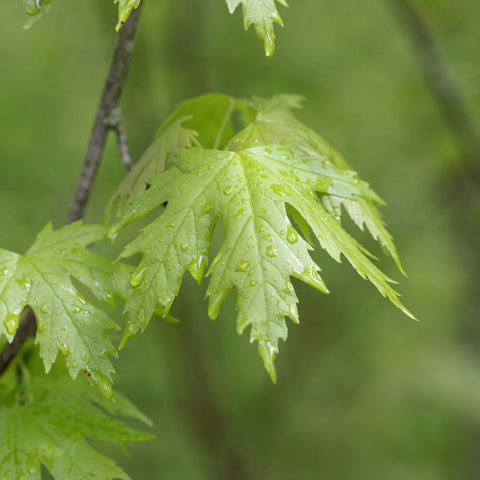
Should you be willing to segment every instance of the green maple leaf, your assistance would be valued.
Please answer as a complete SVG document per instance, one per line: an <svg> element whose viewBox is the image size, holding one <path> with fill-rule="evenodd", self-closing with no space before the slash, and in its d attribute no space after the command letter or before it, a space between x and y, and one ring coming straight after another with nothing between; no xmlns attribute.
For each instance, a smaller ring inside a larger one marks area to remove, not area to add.
<svg viewBox="0 0 480 480"><path fill-rule="evenodd" d="M254 120L229 142L228 148L234 149L252 145L259 145L280 144L289 145L294 153L301 156L323 156L325 160L325 167L329 168L333 175L352 175L351 168L342 155L331 146L319 135L292 115L292 109L301 108L302 97L291 95L278 95L270 99L257 98L251 104L254 114ZM402 266L391 236L387 230L374 203L384 203L377 197L370 200L364 196L334 195L330 193L322 196L322 201L326 209L336 218L340 220L343 206L349 215L359 228L363 230L365 226L372 236L395 261L399 269L404 273ZM337 191L341 192L341 184L337 182ZM348 184L344 185L348 189Z"/></svg>
<svg viewBox="0 0 480 480"><path fill-rule="evenodd" d="M121 27L127 20L132 10L136 8L140 5L140 0L114 0L114 4L118 4L119 13L118 16L118 21L116 27L117 32Z"/></svg>
<svg viewBox="0 0 480 480"><path fill-rule="evenodd" d="M251 325L250 338L259 342L259 351L271 376L275 380L274 359L278 349L278 338L287 339L286 315L298 323L297 299L289 278L293 276L327 293L327 289L319 274L320 269L310 257L311 245L300 235L287 214L295 210L297 223L304 233L310 228L321 246L338 262L344 255L361 276L368 279L397 306L411 316L398 299L398 295L389 284L390 280L367 258L368 252L344 231L337 219L322 206L321 197L326 195L351 200L379 201L378 196L350 170L335 168L324 154L294 151L291 147L277 145L250 147L262 142L254 135L249 143L247 127L230 141L226 150L193 148L177 151L171 160L172 166L154 180L149 190L131 199L119 221L111 228L110 235L115 235L124 225L147 214L157 207L168 202L166 209L127 246L120 257L126 257L139 253L143 254L142 261L131 278L132 292L126 305L129 316L121 346L133 335L146 327L155 309L160 307L167 313L178 291L184 274L188 270L198 282L202 280L210 248L212 234L218 219L222 223L224 234L223 243L208 272L211 277L207 292L210 318L215 318L224 299L233 287L237 287L238 333ZM244 148L228 150L228 146L242 143Z"/></svg>
<svg viewBox="0 0 480 480"><path fill-rule="evenodd" d="M23 255L0 249L0 335L11 341L17 329L21 313L27 305L31 307L37 320L36 342L40 345L40 353L47 372L55 361L59 351L66 357L66 365L74 378L80 370L86 370L93 382L97 383L105 395L111 396L111 376L114 370L108 358L109 354L116 357L116 350L104 332L118 328L108 315L82 296L71 277L89 288L96 298L111 306L115 305L115 296L125 299L121 292L126 288L121 284L129 275L129 267L119 264L113 266L110 260L101 257L87 250L86 245L99 241L105 237L105 228L100 226L82 226L80 221L54 232L49 224L40 232L31 248Z"/></svg>
<svg viewBox="0 0 480 480"><path fill-rule="evenodd" d="M132 196L135 196L149 188L149 181L164 170L165 164L170 156L175 150L191 146L195 139L195 131L184 129L181 124L185 121L185 117L180 117L167 126L160 132L141 158L134 166L130 172L125 177L110 200L105 213L105 217L107 221L113 217L116 211L121 210Z"/></svg>
<svg viewBox="0 0 480 480"><path fill-rule="evenodd" d="M253 24L258 37L264 42L265 52L267 56L273 55L275 47L275 36L273 26L273 22L283 26L282 20L277 10L275 0L226 0L229 12L233 13L240 3L242 4L244 19L244 26L246 30ZM285 0L277 0L282 6L289 6Z"/></svg>
<svg viewBox="0 0 480 480"><path fill-rule="evenodd" d="M111 417L122 416L150 423L126 398L115 392L113 401L107 400L94 389L91 389L85 380L71 381L66 374L60 375L35 373L35 382L29 382L28 370L22 369L27 381L9 390L0 384L0 399L2 406L0 410L0 479L41 480L41 465L44 464L55 478L74 480L91 480L98 477L104 480L122 479L127 480L131 478L110 459L101 454L87 443L84 436L114 443L122 446L125 442L148 440L151 436L128 427L120 420Z"/></svg>

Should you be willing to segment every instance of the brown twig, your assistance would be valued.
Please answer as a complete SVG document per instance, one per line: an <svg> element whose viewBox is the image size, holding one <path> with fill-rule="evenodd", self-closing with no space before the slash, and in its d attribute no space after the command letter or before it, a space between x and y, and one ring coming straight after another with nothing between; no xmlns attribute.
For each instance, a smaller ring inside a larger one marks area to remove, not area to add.
<svg viewBox="0 0 480 480"><path fill-rule="evenodd" d="M115 130L120 137L119 141L120 151L124 162L128 151L117 105L126 79L129 63L133 50L142 2L140 6L130 14L129 18L120 31L112 61L96 116L92 133L85 158L83 167L69 213L67 223L71 223L81 218L83 214L103 152L108 132L111 129ZM0 375L5 371L25 341L36 333L36 320L33 311L29 310L21 322L11 344L6 345L0 355ZM112 123L113 117L117 117L117 123Z"/></svg>
<svg viewBox="0 0 480 480"><path fill-rule="evenodd" d="M133 162L129 153L127 139L126 134L124 130L122 121L121 117L121 113L119 109L115 110L117 111L111 113L115 115L112 122L109 126L115 132L120 155L123 163L129 172L133 167Z"/></svg>
<svg viewBox="0 0 480 480"><path fill-rule="evenodd" d="M419 65L427 83L441 111L461 154L464 163L463 167L464 173L469 176L470 182L480 185L480 138L476 132L474 123L466 108L461 94L438 48L433 35L425 22L416 10L408 0L389 0L395 13L395 17L400 23L412 42L419 61Z"/></svg>
<svg viewBox="0 0 480 480"><path fill-rule="evenodd" d="M82 170L68 216L67 223L71 223L81 218L83 214L98 166L100 162L109 130L113 128L112 124L112 118L117 117L117 122L113 122L117 127L120 123L118 112L118 104L125 81L134 44L140 12L143 2L141 2L139 7L131 13L129 19L121 29L101 100L97 112L90 141L87 150Z"/></svg>

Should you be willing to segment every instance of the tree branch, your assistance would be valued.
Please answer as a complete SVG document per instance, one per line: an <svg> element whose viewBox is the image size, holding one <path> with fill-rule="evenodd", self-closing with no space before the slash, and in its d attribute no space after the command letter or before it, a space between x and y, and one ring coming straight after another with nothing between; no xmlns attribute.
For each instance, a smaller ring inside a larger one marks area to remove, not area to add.
<svg viewBox="0 0 480 480"><path fill-rule="evenodd" d="M431 90L434 97L443 114L446 123L449 128L463 158L464 164L464 171L476 185L480 185L480 139L475 129L474 123L467 110L459 89L451 75L448 68L441 55L434 38L427 25L412 5L409 0L389 0L397 19L412 42L419 61L420 66L426 81Z"/></svg>
<svg viewBox="0 0 480 480"><path fill-rule="evenodd" d="M133 50L140 12L143 2L141 2L139 7L132 11L128 20L120 31L116 47L96 117L91 137L86 154L83 167L69 213L67 223L71 223L81 218L83 214L98 166L100 162L109 130L113 128L114 124L118 126L120 122L120 118L118 114L118 104L126 78L130 58ZM118 121L111 122L116 116Z"/></svg>
<svg viewBox="0 0 480 480"><path fill-rule="evenodd" d="M119 137L119 145L122 158L125 163L125 153L129 157L118 108L118 104L126 78L130 59L132 55L142 2L140 6L130 14L129 18L120 31L110 68L105 84L104 89L97 112L91 137L86 154L83 167L69 213L67 223L71 223L81 218L83 214L103 152L109 130L114 129ZM26 340L36 333L36 320L33 311L29 310L21 322L11 344L6 345L0 355L0 376L5 371ZM117 119L113 123L112 119Z"/></svg>

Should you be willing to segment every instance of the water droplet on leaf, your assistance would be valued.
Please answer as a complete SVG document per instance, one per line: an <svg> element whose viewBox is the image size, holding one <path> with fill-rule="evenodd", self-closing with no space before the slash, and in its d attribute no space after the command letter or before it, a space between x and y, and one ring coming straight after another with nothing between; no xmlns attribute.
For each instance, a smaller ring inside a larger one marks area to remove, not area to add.
<svg viewBox="0 0 480 480"><path fill-rule="evenodd" d="M238 219L240 217L244 215L245 211L245 209L244 208L240 208L236 213L236 214L233 215L233 217Z"/></svg>
<svg viewBox="0 0 480 480"><path fill-rule="evenodd" d="M294 228L291 226L288 227L287 237L287 241L291 244L293 244L297 242L298 240L298 235Z"/></svg>
<svg viewBox="0 0 480 480"><path fill-rule="evenodd" d="M248 261L242 260L241 260L237 266L236 269L236 271L246 272L249 266L250 265Z"/></svg>
<svg viewBox="0 0 480 480"><path fill-rule="evenodd" d="M6 326L7 331L10 335L14 335L17 329L17 327L18 315L12 314L8 314L5 319L4 322L5 328Z"/></svg>
<svg viewBox="0 0 480 480"><path fill-rule="evenodd" d="M273 192L283 197L287 196L286 195L285 189L279 185L274 184L270 186L270 187Z"/></svg>
<svg viewBox="0 0 480 480"><path fill-rule="evenodd" d="M272 258L277 256L278 254L278 252L276 248L271 245L266 248L266 252L267 256L272 257Z"/></svg>
<svg viewBox="0 0 480 480"><path fill-rule="evenodd" d="M146 266L141 263L137 268L133 274L131 275L130 282L131 286L134 288L140 285L142 282L144 278L146 270Z"/></svg>

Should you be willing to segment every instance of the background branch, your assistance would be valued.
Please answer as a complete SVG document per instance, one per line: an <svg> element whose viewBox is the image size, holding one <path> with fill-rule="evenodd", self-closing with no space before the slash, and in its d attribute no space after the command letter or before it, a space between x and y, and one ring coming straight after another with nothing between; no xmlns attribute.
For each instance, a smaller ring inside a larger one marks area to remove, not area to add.
<svg viewBox="0 0 480 480"><path fill-rule="evenodd" d="M109 129L114 129L120 138L118 140L122 159L125 163L125 152L130 159L126 145L126 139L121 122L121 116L117 107L126 78L130 59L132 55L142 2L140 6L130 14L129 18L120 31L110 68L105 84L104 89L97 112L91 138L87 150L81 174L69 212L67 223L71 223L81 218L83 214L103 152ZM5 371L26 340L36 333L36 320L33 311L29 309L18 328L12 343L6 345L0 355L0 375Z"/></svg>
<svg viewBox="0 0 480 480"><path fill-rule="evenodd" d="M476 185L480 185L480 139L476 132L474 123L466 108L465 103L459 89L451 75L432 34L426 23L408 0L389 0L395 14L394 16L410 39L415 49L421 70L436 102L442 111L445 121L453 137L456 142L464 163L464 172Z"/></svg>

